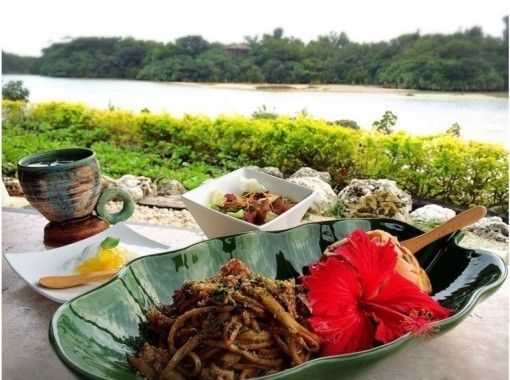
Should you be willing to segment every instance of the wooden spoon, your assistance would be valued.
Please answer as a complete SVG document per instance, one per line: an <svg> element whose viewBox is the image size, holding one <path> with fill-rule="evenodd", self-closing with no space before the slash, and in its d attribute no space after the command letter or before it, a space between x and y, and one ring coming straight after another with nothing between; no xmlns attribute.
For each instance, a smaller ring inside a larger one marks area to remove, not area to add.
<svg viewBox="0 0 510 380"><path fill-rule="evenodd" d="M39 279L39 285L47 288L60 289L72 287L89 283L94 281L107 279L112 277L119 271L98 271L84 274L71 275L59 276L49 276L43 277Z"/></svg>
<svg viewBox="0 0 510 380"><path fill-rule="evenodd" d="M474 223L486 215L487 211L485 207L481 206L476 206L459 214L437 227L419 236L401 242L400 244L409 250L414 254L421 249L431 243L449 234Z"/></svg>

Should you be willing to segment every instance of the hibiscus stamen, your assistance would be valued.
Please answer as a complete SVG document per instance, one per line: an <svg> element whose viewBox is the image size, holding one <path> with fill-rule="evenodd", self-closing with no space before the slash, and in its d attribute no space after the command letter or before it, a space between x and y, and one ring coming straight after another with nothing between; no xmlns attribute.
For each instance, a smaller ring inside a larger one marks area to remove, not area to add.
<svg viewBox="0 0 510 380"><path fill-rule="evenodd" d="M438 330L437 326L434 326L432 322L433 317L431 313L425 310L412 310L407 318L402 322L402 328L406 331L412 332L415 335L424 338L429 336L434 333Z"/></svg>

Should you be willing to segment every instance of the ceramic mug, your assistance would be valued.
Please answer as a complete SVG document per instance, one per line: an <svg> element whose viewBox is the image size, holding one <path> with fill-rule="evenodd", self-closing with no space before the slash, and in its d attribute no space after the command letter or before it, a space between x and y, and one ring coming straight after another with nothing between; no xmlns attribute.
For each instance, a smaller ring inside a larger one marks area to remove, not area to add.
<svg viewBox="0 0 510 380"><path fill-rule="evenodd" d="M25 196L31 205L47 218L51 223L58 224L83 219L92 215L94 209L100 217L113 224L128 219L134 211L134 201L128 192L119 188L108 189L101 193L101 187L100 166L95 154L92 150L84 148L72 148L36 153L22 158L18 163L18 177ZM111 214L106 209L106 203L115 198L120 198L123 202L123 208L119 213Z"/></svg>

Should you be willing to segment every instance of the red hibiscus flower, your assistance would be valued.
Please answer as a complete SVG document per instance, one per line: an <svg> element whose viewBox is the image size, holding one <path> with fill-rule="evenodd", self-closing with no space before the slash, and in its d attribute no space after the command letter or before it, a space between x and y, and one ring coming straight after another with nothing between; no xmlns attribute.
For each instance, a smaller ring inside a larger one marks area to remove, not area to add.
<svg viewBox="0 0 510 380"><path fill-rule="evenodd" d="M451 310L445 308L415 285L395 271L397 256L391 243L381 246L375 244L364 231L356 230L348 238L348 243L340 247L335 256L316 263L310 267L310 274L302 278L313 313L309 320L313 331L324 339L322 351L323 355L333 355L354 352L371 348L375 344L385 344L409 332L423 334L430 329L432 321L445 318L451 314Z"/></svg>

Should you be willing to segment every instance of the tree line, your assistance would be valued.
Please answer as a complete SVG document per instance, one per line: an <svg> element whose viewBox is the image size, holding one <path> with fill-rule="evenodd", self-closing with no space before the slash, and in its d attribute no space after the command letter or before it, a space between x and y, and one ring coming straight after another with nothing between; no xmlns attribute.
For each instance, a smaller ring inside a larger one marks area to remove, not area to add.
<svg viewBox="0 0 510 380"><path fill-rule="evenodd" d="M447 35L441 34L422 35L418 32L402 35L387 42L359 43L350 40L346 33L331 33L306 43L297 38L285 36L281 28L275 29L272 34L246 38L242 44L230 44L212 43L197 35L181 37L170 43L137 40L133 38L99 37L82 37L54 44L44 49L41 57L22 57L2 51L2 72L7 73L27 73L58 77L103 78L123 78L162 81L215 82L334 84L378 85L388 87L446 91L480 91L508 89L508 15L504 19L505 27L501 37L486 36L479 26Z"/></svg>

